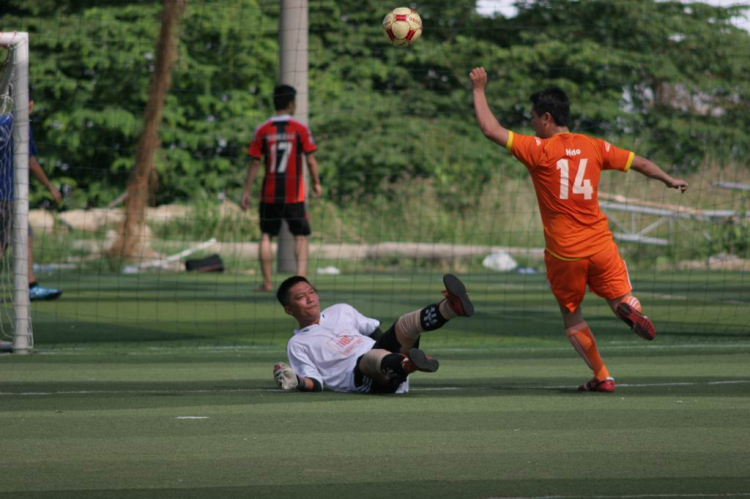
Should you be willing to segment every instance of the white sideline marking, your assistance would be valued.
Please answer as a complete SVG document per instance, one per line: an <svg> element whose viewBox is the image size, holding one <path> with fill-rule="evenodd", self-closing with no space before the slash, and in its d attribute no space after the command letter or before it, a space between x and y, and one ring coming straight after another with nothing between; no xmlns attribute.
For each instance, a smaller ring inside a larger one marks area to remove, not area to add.
<svg viewBox="0 0 750 499"><path fill-rule="evenodd" d="M145 351L128 351L123 354L130 356L162 355L186 350L199 351L203 354L216 354L220 355L236 353L252 353L271 354L275 353L286 354L284 349L263 349L253 346L213 346L209 347L152 347ZM637 340L632 342L619 341L603 342L598 346L606 346L608 350L640 348L651 349L661 349L740 348L749 348L750 344L745 342L731 343L689 344L673 343L662 345L644 345L642 341ZM527 352L550 351L569 351L571 346L561 346L559 347L495 347L481 348L475 347L437 348L430 350L434 352L475 352L479 351L486 352ZM63 347L49 350L36 350L34 355L88 355L92 353L99 353L101 349L94 347L77 347L69 349ZM106 350L101 354L108 354L112 351Z"/></svg>
<svg viewBox="0 0 750 499"><path fill-rule="evenodd" d="M432 387L414 388L410 388L409 391L445 391L460 390L468 388L471 389L477 389L472 387L454 387L447 386L443 387ZM476 388L482 388L481 386Z"/></svg>
<svg viewBox="0 0 750 499"><path fill-rule="evenodd" d="M175 394L190 394L213 393L237 393L260 392L281 393L281 390L274 388L259 388L257 389L228 389L206 390L110 390L91 390L69 391L39 392L0 392L0 396L37 396L60 395L73 395L120 394L166 394L170 395Z"/></svg>
<svg viewBox="0 0 750 499"><path fill-rule="evenodd" d="M255 388L250 389L184 390L92 390L70 391L38 392L0 392L0 396L39 396L62 395L87 395L110 394L116 395L127 394L166 394L171 395L176 394L229 393L288 393L276 388ZM617 384L617 388L628 387L659 387L682 386L701 386L743 384L750 384L750 380L723 380L719 381L695 382L653 383L631 384L627 383ZM410 391L442 391L465 390L475 390L479 389L492 390L498 387L506 387L511 386L501 384L489 386L454 386L411 388ZM515 388L520 389L542 390L575 388L575 385L542 386L530 385L511 385Z"/></svg>
<svg viewBox="0 0 750 499"><path fill-rule="evenodd" d="M655 387L688 386L742 384L750 384L750 380L727 380L725 381L694 382L656 383L631 384L629 383L618 383L616 388L627 387ZM488 386L471 386L449 387L437 387L411 388L410 391L442 391L466 389L476 390L479 389L494 389L497 387ZM575 385L540 386L532 385L505 385L501 383L498 387L507 387L511 386L518 389L540 390L563 389L575 389Z"/></svg>
<svg viewBox="0 0 750 499"><path fill-rule="evenodd" d="M691 386L704 384L707 385L713 385L736 384L743 384L750 383L750 380L728 380L724 381L711 381L702 383L696 382L663 383L643 384L620 384L616 386L631 387L659 386Z"/></svg>
<svg viewBox="0 0 750 499"><path fill-rule="evenodd" d="M560 495L550 496L523 497L519 496L501 497L492 497L488 499L572 499L576 497L585 497L589 499L632 499L655 498L682 498L705 497L745 497L750 496L750 493L737 493L715 494L709 493L705 494L698 493L694 494L651 494L629 495L604 495L570 496L564 496Z"/></svg>
<svg viewBox="0 0 750 499"><path fill-rule="evenodd" d="M653 298L657 298L669 300L687 300L688 296L681 295L665 294L649 292L639 291L637 296L648 296Z"/></svg>
<svg viewBox="0 0 750 499"><path fill-rule="evenodd" d="M174 419L183 420L196 420L209 419L209 417L205 416L179 416Z"/></svg>
<svg viewBox="0 0 750 499"><path fill-rule="evenodd" d="M627 342L623 341L599 342L599 346L606 346L607 350L640 348L657 350L660 349L667 349L671 350L678 349L727 348L745 348L750 347L750 343L698 344L684 344L676 343L661 345L652 345L648 344L644 345L642 341ZM429 350L433 352L496 352L500 353L505 352L532 352L555 351L569 351L571 346L552 347L500 347L480 348L476 347L456 348L436 348Z"/></svg>

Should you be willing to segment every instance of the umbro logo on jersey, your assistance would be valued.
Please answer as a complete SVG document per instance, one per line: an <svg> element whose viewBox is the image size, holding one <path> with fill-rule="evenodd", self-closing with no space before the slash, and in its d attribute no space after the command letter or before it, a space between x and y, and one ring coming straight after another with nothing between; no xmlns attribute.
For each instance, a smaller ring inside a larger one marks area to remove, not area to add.
<svg viewBox="0 0 750 499"><path fill-rule="evenodd" d="M438 324L437 313L436 307L433 306L428 309L426 314L423 316L424 326L426 328L433 326Z"/></svg>
<svg viewBox="0 0 750 499"><path fill-rule="evenodd" d="M274 142L283 141L295 140L298 136L294 133L277 133L273 134L266 134L267 139Z"/></svg>

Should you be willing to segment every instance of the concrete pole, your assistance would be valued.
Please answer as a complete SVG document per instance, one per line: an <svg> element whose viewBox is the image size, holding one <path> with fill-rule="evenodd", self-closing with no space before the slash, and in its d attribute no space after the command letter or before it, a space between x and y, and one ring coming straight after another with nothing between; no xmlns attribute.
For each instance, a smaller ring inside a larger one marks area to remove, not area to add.
<svg viewBox="0 0 750 499"><path fill-rule="evenodd" d="M303 123L308 124L308 0L280 0L279 43L279 83L293 86L297 90L295 119ZM277 267L279 272L296 273L295 242L285 221L278 238ZM307 168L306 163L303 168L305 176L305 188L308 193Z"/></svg>

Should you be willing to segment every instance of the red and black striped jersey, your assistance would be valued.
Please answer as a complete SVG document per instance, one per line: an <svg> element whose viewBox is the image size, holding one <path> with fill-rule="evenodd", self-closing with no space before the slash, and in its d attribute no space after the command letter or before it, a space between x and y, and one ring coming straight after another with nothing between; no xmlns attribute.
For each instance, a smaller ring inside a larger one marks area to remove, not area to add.
<svg viewBox="0 0 750 499"><path fill-rule="evenodd" d="M265 175L261 195L261 203L297 203L305 201L303 162L302 154L308 154L313 152L317 149L310 129L304 124L295 120L289 115L281 115L270 118L255 130L249 148L249 156L258 160L265 158Z"/></svg>

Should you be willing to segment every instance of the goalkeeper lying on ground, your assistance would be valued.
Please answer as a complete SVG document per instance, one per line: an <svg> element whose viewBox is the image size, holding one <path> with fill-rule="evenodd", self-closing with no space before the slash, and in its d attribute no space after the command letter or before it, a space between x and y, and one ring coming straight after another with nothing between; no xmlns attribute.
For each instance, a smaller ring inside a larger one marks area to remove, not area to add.
<svg viewBox="0 0 750 499"><path fill-rule="evenodd" d="M274 379L281 390L322 391L324 387L337 392L403 393L408 391L408 375L414 371L435 372L440 364L418 348L420 333L441 328L445 323L459 315L469 317L474 314L474 308L461 281L455 275L448 274L443 277L445 299L437 303L401 316L386 333L379 329L379 321L364 316L348 304L336 304L321 311L317 291L304 277L294 276L284 281L277 290L277 297L286 312L300 323L287 345L287 354L291 367L281 363L274 366Z"/></svg>

